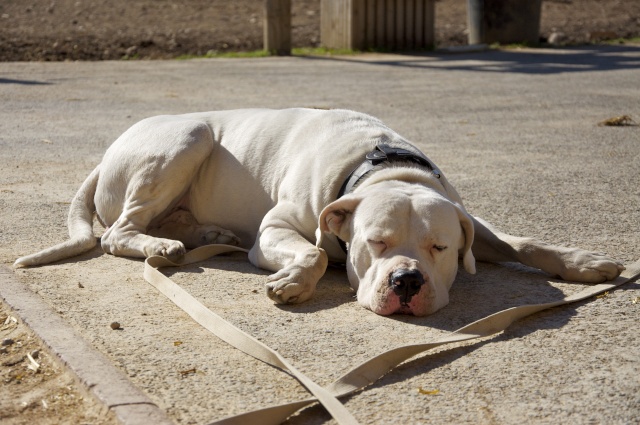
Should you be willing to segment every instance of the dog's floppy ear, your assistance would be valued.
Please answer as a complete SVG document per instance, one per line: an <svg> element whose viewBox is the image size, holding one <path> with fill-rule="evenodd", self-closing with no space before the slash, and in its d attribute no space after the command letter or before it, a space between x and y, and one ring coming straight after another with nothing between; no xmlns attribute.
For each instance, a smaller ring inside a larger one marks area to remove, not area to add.
<svg viewBox="0 0 640 425"><path fill-rule="evenodd" d="M456 207L464 235L464 244L460 248L463 258L463 266L468 273L474 274L476 273L475 260L471 249L474 238L474 227L472 219L466 211L458 205L454 204Z"/></svg>
<svg viewBox="0 0 640 425"><path fill-rule="evenodd" d="M332 233L342 240L348 242L350 239L349 223L353 213L360 202L362 198L352 195L346 195L326 206L321 213L319 219L318 229L316 233L316 246L320 246L322 242L322 235L325 233Z"/></svg>

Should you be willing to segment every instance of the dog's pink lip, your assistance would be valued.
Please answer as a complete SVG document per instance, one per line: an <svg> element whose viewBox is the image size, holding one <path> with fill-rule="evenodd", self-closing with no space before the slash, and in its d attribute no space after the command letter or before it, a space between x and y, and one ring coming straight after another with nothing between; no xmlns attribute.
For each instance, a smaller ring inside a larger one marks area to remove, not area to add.
<svg viewBox="0 0 640 425"><path fill-rule="evenodd" d="M390 308L388 304L387 305L381 306L378 308L372 307L371 310L375 313L382 316L389 316L397 313L397 309L393 308Z"/></svg>
<svg viewBox="0 0 640 425"><path fill-rule="evenodd" d="M389 316L395 314L414 315L418 317L429 315L432 311L432 306L435 301L435 288L431 276L423 271L421 271L424 279L424 283L418 292L414 294L408 302L403 304L399 295L395 293L386 280L379 283L377 296L372 299L367 307L376 314L384 316Z"/></svg>
<svg viewBox="0 0 640 425"><path fill-rule="evenodd" d="M425 316L431 313L432 311L431 307L434 301L433 297L434 293L430 279L425 279L425 283L419 292L415 294L407 304L402 304L399 297L395 294L393 295L394 299L387 302L388 306L390 304L395 306L395 310L392 314L400 314L413 315L417 317Z"/></svg>
<svg viewBox="0 0 640 425"><path fill-rule="evenodd" d="M414 315L418 317L426 315L428 313L423 313L419 312L418 315L411 306L407 305L400 305L396 308L397 307L390 307L387 305L382 308L378 309L373 309L374 313L384 316L388 316L396 314L410 315Z"/></svg>
<svg viewBox="0 0 640 425"><path fill-rule="evenodd" d="M401 304L399 298L396 294L391 295L392 299L387 299L387 302L384 303L377 306L372 306L371 309L374 313L384 316L389 316L395 314L403 314L408 315L423 316L428 313L418 312L416 315L416 306L411 303L407 304Z"/></svg>
<svg viewBox="0 0 640 425"><path fill-rule="evenodd" d="M414 313L409 305L401 305L400 308L397 309L394 314L403 314L414 315Z"/></svg>

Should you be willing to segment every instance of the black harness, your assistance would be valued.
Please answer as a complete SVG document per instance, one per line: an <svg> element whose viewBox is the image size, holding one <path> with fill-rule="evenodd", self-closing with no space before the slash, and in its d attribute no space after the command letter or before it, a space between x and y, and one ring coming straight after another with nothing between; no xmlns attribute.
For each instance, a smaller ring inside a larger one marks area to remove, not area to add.
<svg viewBox="0 0 640 425"><path fill-rule="evenodd" d="M411 162L426 168L438 178L442 177L440 171L431 164L424 156L418 155L408 150L399 148L394 148L386 144L378 144L374 150L366 154L365 159L359 166L352 171L344 182L338 194L339 198L352 191L357 184L372 170L378 165L385 162ZM339 238L337 238L340 246L346 254L347 252L346 243Z"/></svg>

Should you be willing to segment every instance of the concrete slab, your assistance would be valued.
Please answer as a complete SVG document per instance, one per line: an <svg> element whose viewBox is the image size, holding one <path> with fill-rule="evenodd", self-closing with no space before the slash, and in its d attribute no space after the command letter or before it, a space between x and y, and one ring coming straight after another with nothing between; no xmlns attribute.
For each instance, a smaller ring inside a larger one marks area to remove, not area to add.
<svg viewBox="0 0 640 425"><path fill-rule="evenodd" d="M626 113L640 122L640 46L521 50L445 55L368 55L355 57L234 59L146 62L0 63L0 167L0 259L6 267L17 257L65 239L68 202L109 144L131 124L149 115L245 107L344 107L374 114L426 151L460 191L469 210L509 232L604 252L627 263L639 258L640 234L640 127L599 127L597 122ZM640 343L636 335L640 288L636 282L596 300L543 313L522 321L495 338L411 360L363 392L344 401L361 423L631 423L640 416ZM307 397L295 381L215 340L142 280L142 262L104 255L98 250L51 266L13 271L15 281L32 292L149 399L177 423L203 423L274 403ZM430 340L490 313L515 305L550 301L580 290L582 285L567 284L522 267L479 264L478 275L458 274L449 306L431 317L379 317L355 304L343 271L331 270L323 280L313 301L294 307L276 307L263 295L264 272L251 267L242 256L229 256L186 268L171 277L219 314L274 348L315 381L324 385L370 356L398 345ZM292 424L332 423L323 409L315 407L289 420ZM439 389L439 395L420 394L418 388ZM120 332L108 327L113 320L123 324Z"/></svg>

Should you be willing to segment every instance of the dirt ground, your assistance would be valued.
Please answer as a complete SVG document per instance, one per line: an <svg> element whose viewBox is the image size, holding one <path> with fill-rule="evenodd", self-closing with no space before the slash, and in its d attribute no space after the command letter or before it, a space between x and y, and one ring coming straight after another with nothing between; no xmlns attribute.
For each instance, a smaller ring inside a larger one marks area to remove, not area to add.
<svg viewBox="0 0 640 425"><path fill-rule="evenodd" d="M176 57L182 55L203 55L209 52L256 50L262 48L262 1L256 0L133 0L116 0L108 2L96 2L76 0L5 0L0 5L0 61L16 61L99 60L129 58L151 59ZM640 3L636 0L544 0L541 21L541 36L544 42L553 33L559 34L561 42L575 44L607 39L640 37ZM466 0L436 0L436 42L439 47L466 44ZM314 47L320 45L320 0L292 0L293 47Z"/></svg>
<svg viewBox="0 0 640 425"><path fill-rule="evenodd" d="M108 425L116 423L113 415L80 388L71 373L67 371L34 334L5 303L0 302L0 338L2 342L0 348L0 378L3 389L0 395L0 422L7 425L28 424L54 425L63 423L84 424L101 424Z"/></svg>

